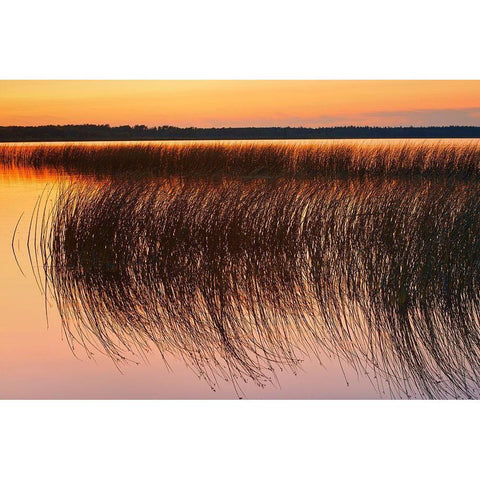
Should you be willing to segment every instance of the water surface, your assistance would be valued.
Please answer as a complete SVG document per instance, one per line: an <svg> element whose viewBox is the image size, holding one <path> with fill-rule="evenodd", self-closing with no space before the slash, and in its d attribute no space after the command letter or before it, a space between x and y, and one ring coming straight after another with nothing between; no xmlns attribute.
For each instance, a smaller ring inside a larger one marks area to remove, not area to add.
<svg viewBox="0 0 480 480"><path fill-rule="evenodd" d="M2 398L445 398L478 397L479 186L476 179L383 178L289 179L251 178L246 179L116 178L62 173L48 168L5 168L0 179L0 243L2 319L0 323L0 394Z"/></svg>

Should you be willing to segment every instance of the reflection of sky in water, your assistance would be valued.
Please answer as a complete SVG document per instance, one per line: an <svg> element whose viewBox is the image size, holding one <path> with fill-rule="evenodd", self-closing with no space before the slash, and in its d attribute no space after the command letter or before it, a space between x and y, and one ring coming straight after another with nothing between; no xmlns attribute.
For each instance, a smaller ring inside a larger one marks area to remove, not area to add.
<svg viewBox="0 0 480 480"><path fill-rule="evenodd" d="M214 392L181 361L171 356L167 358L169 369L159 353L152 352L148 357L148 362L137 365L124 364L118 370L110 359L99 353L94 360L88 359L82 350L76 351L78 358L73 355L62 335L62 330L58 313L52 305L48 312L48 329L45 317L44 301L28 265L28 255L24 243L28 233L28 221L21 220L16 237L16 248L20 263L26 275L22 276L15 262L11 248L12 232L21 213L25 211L24 218L32 211L39 196L44 190L49 178L32 176L25 178L25 171L16 177L10 173L8 177L1 176L0 201L0 300L2 307L0 326L0 398L237 398L230 384L226 383ZM357 374L344 365L350 385L346 385L342 371L337 360L325 358L323 368L316 359L305 359L298 375L278 372L278 383L261 389L249 384L242 386L247 398L377 398L378 394L367 379L357 378Z"/></svg>

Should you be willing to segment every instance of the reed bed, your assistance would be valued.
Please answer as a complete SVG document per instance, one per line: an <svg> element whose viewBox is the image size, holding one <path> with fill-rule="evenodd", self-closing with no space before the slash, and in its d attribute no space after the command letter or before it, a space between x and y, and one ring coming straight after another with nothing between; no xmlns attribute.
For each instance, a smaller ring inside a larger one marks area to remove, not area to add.
<svg viewBox="0 0 480 480"><path fill-rule="evenodd" d="M477 177L480 172L480 143L473 140L469 142L419 141L409 141L400 142L349 142L345 141L325 142L189 142L182 143L154 142L31 144L0 144L0 164L6 167L52 168L62 172L98 175L109 175L113 174L151 176L205 176L294 178L345 177L369 175L384 176L451 176L465 178Z"/></svg>
<svg viewBox="0 0 480 480"><path fill-rule="evenodd" d="M90 354L105 352L116 361L140 361L153 348L180 357L215 389L222 381L230 381L241 397L243 382L253 381L260 387L275 381L276 372L286 369L297 374L304 358L329 355L349 364L361 375L368 375L378 391L394 397L478 398L480 382L480 183L417 179L373 179L301 180L289 179L224 180L172 178L163 180L80 182L63 187L50 211L40 201L31 223L38 226L38 239L32 247L44 268L34 270L47 295L53 297L61 316L68 341L74 350L80 346ZM135 147L135 159L140 148L153 164L177 151L179 160L161 168L177 172L204 154L200 169L210 170L223 156L238 170L239 155L219 145L210 147ZM293 147L269 148L271 165L264 159L264 169L281 168L292 173L318 165L318 149L306 150L300 160L284 160L283 152L297 152ZM467 160L456 160L457 149L443 150L442 163L432 154L421 156L427 168L478 168L476 146ZM349 148L343 147L330 168L360 169L387 168L384 160L351 160ZM241 154L252 153L240 169L251 173L259 147L244 146ZM395 169L419 167L402 146L402 162ZM77 149L61 147L73 163ZM101 148L104 154L116 158L112 150ZM333 150L328 146L324 158L331 158Z"/></svg>

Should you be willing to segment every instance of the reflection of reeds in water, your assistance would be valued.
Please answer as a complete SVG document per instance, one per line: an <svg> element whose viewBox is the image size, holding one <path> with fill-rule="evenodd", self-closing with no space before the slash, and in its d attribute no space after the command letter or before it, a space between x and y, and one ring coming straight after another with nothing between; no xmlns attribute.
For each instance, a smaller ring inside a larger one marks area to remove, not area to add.
<svg viewBox="0 0 480 480"><path fill-rule="evenodd" d="M4 144L0 146L0 164L7 166L40 168L47 167L71 173L86 173L102 175L116 173L140 173L144 175L185 175L250 176L311 178L320 176L383 175L399 176L403 175L454 176L467 177L480 174L480 142L464 142L413 141L407 142L337 142L294 143L288 142L245 142L239 143L223 142L147 143L47 144Z"/></svg>
<svg viewBox="0 0 480 480"><path fill-rule="evenodd" d="M472 182L377 180L271 180L206 182L173 179L150 181L114 181L71 185L59 195L50 221L42 222L40 249L50 290L54 295L71 345L82 344L90 353L99 346L117 361L145 353L154 345L163 353L179 355L214 387L218 377L232 381L239 392L242 381L252 379L260 386L273 379L277 369L299 370L302 357L326 354L338 356L363 374L368 372L379 389L391 395L432 397L478 397L479 376L480 184Z"/></svg>

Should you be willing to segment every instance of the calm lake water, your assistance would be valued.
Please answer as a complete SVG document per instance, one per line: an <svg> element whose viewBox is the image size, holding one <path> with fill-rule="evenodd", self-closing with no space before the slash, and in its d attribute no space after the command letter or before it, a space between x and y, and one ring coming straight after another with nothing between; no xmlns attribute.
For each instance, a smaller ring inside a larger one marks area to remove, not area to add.
<svg viewBox="0 0 480 480"><path fill-rule="evenodd" d="M249 179L211 180L78 178L47 169L13 168L0 171L0 398L141 398L244 398L359 399L425 397L441 398L478 397L479 299L479 180L387 179L287 180Z"/></svg>

